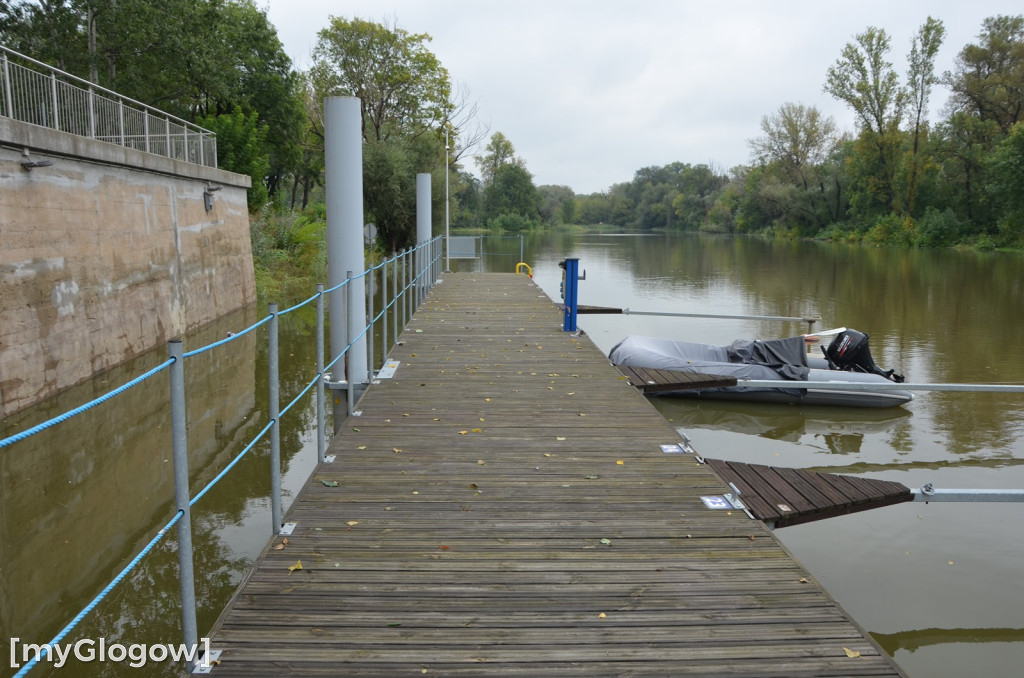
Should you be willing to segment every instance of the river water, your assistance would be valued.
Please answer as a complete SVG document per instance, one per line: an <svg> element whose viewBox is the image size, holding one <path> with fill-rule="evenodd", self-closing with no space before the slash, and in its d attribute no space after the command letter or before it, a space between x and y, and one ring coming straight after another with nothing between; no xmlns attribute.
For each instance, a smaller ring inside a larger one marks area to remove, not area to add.
<svg viewBox="0 0 1024 678"><path fill-rule="evenodd" d="M536 282L554 299L559 293L561 259L577 256L587 278L580 283L580 303L648 311L742 315L822 316L818 329L845 325L869 333L875 362L905 375L909 382L1024 383L1024 256L1010 254L876 249L817 243L687 235L547 235L513 239L484 239L482 260L451 260L453 270L512 271L521 258L532 266ZM1024 504L913 504L885 508L776 531L782 542L911 676L1016 675L1024 662ZM138 552L171 516L173 491L165 374L160 374L129 393L0 453L0 636L39 644L50 639ZM653 399L663 416L688 435L703 456L829 471L942 488L1024 488L1024 394L927 392L905 407L882 411ZM194 494L257 434L267 420L266 333L261 330L187 362L191 481ZM200 634L208 630L270 535L268 445L261 441L193 510ZM76 628L68 639L105 637L108 643L180 642L175 541L171 533ZM804 324L775 321L584 315L579 324L603 352L630 333L717 344L740 338L776 338L805 332ZM159 350L1 423L4 437L88 401L164 360ZM282 421L285 506L316 463L312 398L305 398ZM282 318L282 404L298 394L314 368L313 314L305 309ZM247 309L185 339L187 351L251 324L265 310ZM89 663L72 668L73 675L177 675L171 666L148 666L141 673L119 665ZM41 665L31 675L62 675L62 671Z"/></svg>

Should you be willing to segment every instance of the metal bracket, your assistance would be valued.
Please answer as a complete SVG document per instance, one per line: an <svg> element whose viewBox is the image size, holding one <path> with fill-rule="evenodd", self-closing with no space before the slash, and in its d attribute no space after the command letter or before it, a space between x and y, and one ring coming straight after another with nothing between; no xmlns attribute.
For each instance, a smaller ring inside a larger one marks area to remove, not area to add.
<svg viewBox="0 0 1024 678"><path fill-rule="evenodd" d="M222 654L222 650L211 650L208 658L204 657L198 660L194 665L191 672L193 675L198 674L211 674L213 666L219 663L219 658Z"/></svg>
<svg viewBox="0 0 1024 678"><path fill-rule="evenodd" d="M289 522L283 524L280 529L278 534L287 536L293 534L294 529L298 526L296 522Z"/></svg>

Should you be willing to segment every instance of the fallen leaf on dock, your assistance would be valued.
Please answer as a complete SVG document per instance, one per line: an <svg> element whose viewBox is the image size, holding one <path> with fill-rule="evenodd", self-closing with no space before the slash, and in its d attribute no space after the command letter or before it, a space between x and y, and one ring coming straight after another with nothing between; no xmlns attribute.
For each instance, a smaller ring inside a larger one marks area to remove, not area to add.
<svg viewBox="0 0 1024 678"><path fill-rule="evenodd" d="M302 560L297 560L295 564L288 567L290 574L295 571L298 570L302 570L303 568L301 561Z"/></svg>
<svg viewBox="0 0 1024 678"><path fill-rule="evenodd" d="M359 524L359 521L351 520L346 522L346 524L350 526L354 526Z"/></svg>
<svg viewBox="0 0 1024 678"><path fill-rule="evenodd" d="M617 460L616 463L617 465L624 466L624 460Z"/></svg>
<svg viewBox="0 0 1024 678"><path fill-rule="evenodd" d="M338 487L339 485L338 481L333 481L321 479L320 481L324 486L333 488L334 487Z"/></svg>
<svg viewBox="0 0 1024 678"><path fill-rule="evenodd" d="M281 542L273 546L273 550L283 550L288 545L289 541L287 538L283 538Z"/></svg>
<svg viewBox="0 0 1024 678"><path fill-rule="evenodd" d="M849 649L850 648L843 647L845 654L850 658L856 658L861 656L861 653L857 651Z"/></svg>

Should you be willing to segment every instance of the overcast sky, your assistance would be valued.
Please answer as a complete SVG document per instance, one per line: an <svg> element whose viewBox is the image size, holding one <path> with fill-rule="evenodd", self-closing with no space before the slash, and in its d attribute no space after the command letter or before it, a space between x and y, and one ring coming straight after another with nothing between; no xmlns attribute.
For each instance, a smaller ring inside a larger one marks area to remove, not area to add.
<svg viewBox="0 0 1024 678"><path fill-rule="evenodd" d="M844 46L869 26L883 28L891 38L890 60L902 78L912 38L929 15L942 21L947 34L938 58L938 71L951 70L959 50L976 39L985 17L1024 14L1022 0L859 0L837 3L814 0L702 1L630 0L519 0L499 3L486 0L256 0L268 8L268 15L296 68L308 69L319 30L328 25L330 15L396 24L411 33L430 34L429 48L478 108L479 117L491 133L500 131L510 140L538 184L568 185L578 194L605 191L613 184L631 180L636 169L678 161L710 165L719 171L750 162L749 140L760 135L760 121L788 101L814 107L835 119L841 130L853 129L853 117L846 107L822 92L827 68L835 62ZM940 89L932 96L931 116L934 120L946 103L947 91ZM476 170L470 158L463 164Z"/></svg>

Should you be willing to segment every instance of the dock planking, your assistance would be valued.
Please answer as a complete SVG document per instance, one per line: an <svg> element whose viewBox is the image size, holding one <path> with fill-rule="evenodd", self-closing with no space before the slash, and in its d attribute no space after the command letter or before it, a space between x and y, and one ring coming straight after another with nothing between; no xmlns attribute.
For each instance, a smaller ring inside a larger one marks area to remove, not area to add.
<svg viewBox="0 0 1024 678"><path fill-rule="evenodd" d="M796 469L710 459L705 461L724 481L734 483L740 492L740 499L756 518L775 527L790 526L915 500L911 490L901 483Z"/></svg>
<svg viewBox="0 0 1024 678"><path fill-rule="evenodd" d="M738 385L735 377L663 369L620 365L616 368L627 378L629 382L643 393L652 395L662 393L685 390L696 390L734 386Z"/></svg>
<svg viewBox="0 0 1024 678"><path fill-rule="evenodd" d="M447 273L414 316L390 358L402 361L394 376L371 386L331 443L336 462L320 465L295 499L285 519L298 524L285 547L281 537L271 540L210 634L214 648L223 651L214 676L566 675L899 676L901 671L787 553L764 526L739 511L707 511L699 496L725 492L725 485L691 455L663 453L660 444L679 442L679 435L585 337L561 332L561 313L533 282L522 275Z"/></svg>

